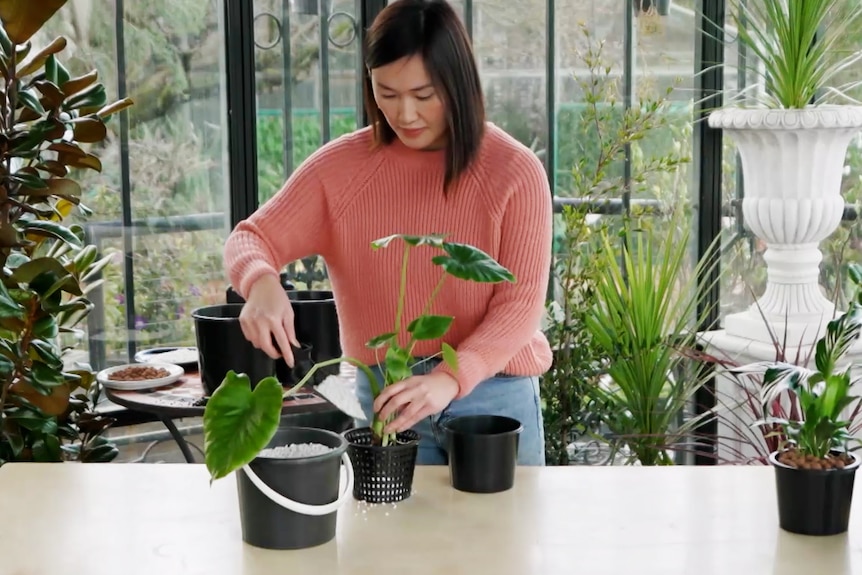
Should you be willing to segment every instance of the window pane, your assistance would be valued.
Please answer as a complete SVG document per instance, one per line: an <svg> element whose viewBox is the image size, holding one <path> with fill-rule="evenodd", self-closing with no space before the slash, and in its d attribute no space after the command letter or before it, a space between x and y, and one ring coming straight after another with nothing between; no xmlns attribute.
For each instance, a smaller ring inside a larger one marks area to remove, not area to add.
<svg viewBox="0 0 862 575"><path fill-rule="evenodd" d="M102 173L88 172L77 173L85 191L82 201L95 212L88 218L78 217L101 252L114 254L113 262L104 272L105 283L91 294L95 307L88 320L82 345L88 350L93 367L129 361L141 347L195 344L191 311L194 307L224 299L225 280L221 267L221 249L227 230L227 159L224 139L225 127L222 0L126 2L121 24L117 26L117 2L105 0L86 3L68 3L53 19L44 37L64 32L71 40L66 59L73 73L83 73L95 66L111 97L116 99L122 85L136 104L129 112L128 134L122 133L119 118L109 122L109 140L99 152L104 168Z"/></svg>

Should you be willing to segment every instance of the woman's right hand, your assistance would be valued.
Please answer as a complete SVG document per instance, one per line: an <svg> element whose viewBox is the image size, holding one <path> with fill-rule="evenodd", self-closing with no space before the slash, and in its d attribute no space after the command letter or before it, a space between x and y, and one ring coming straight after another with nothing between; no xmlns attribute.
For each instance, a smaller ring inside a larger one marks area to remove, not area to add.
<svg viewBox="0 0 862 575"><path fill-rule="evenodd" d="M241 311L239 319L243 333L248 341L274 359L283 357L289 367L293 367L294 361L292 346L299 347L295 332L294 315L290 301L277 276L266 275L260 278L252 286Z"/></svg>

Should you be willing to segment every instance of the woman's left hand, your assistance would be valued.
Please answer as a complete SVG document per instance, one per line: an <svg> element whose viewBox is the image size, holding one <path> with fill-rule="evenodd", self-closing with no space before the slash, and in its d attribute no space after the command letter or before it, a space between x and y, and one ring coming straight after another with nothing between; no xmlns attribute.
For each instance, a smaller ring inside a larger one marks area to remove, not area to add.
<svg viewBox="0 0 862 575"><path fill-rule="evenodd" d="M374 401L373 408L381 421L385 421L394 413L398 413L397 417L384 428L384 433L399 432L410 428L423 418L439 413L456 397L459 391L458 382L448 373L432 373L430 374L414 376L385 387Z"/></svg>

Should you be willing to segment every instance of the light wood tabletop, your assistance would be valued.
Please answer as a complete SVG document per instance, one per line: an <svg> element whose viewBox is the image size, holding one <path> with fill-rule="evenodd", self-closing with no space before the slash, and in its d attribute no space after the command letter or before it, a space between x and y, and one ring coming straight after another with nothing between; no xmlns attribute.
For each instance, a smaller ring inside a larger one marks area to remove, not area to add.
<svg viewBox="0 0 862 575"><path fill-rule="evenodd" d="M446 467L417 467L413 496L399 504L372 505L352 500L339 511L337 538L321 546L292 552L258 549L242 542L234 477L210 484L203 465L165 464L8 464L0 468L0 572L4 575L106 574L235 575L245 574L406 575L446 574L509 575L603 574L770 575L862 573L862 497L855 506L848 534L822 538L799 536L781 531L777 525L773 472L769 467L613 467L519 468L513 490L491 495L467 494L451 489Z"/></svg>

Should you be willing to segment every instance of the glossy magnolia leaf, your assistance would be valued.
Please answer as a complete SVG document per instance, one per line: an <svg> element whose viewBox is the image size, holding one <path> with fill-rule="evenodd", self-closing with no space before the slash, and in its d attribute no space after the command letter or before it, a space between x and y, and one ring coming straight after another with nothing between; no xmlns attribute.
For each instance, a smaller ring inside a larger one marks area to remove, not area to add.
<svg viewBox="0 0 862 575"><path fill-rule="evenodd" d="M45 394L40 392L32 386L24 382L18 381L10 387L10 391L14 394L25 399L31 404L37 408L44 414L50 416L58 416L64 413L69 405L70 395L70 390L68 386L62 384L52 386L49 393Z"/></svg>
<svg viewBox="0 0 862 575"><path fill-rule="evenodd" d="M62 460L62 452L58 436L54 433L46 433L42 438L34 442L33 447L33 454L35 462L57 462Z"/></svg>
<svg viewBox="0 0 862 575"><path fill-rule="evenodd" d="M68 110L72 110L82 108L102 108L107 102L107 96L105 88L103 84L95 84L70 97L66 101L64 107Z"/></svg>
<svg viewBox="0 0 862 575"><path fill-rule="evenodd" d="M34 322L33 327L33 334L37 337L47 339L56 338L59 332L57 324L53 316L48 315Z"/></svg>
<svg viewBox="0 0 862 575"><path fill-rule="evenodd" d="M10 253L6 261L6 267L12 270L31 260L27 255L19 252L14 252Z"/></svg>
<svg viewBox="0 0 862 575"><path fill-rule="evenodd" d="M58 86L52 82L46 81L38 81L33 84L42 95L44 100L43 105L47 105L48 108L53 110L60 108L64 100L64 96Z"/></svg>
<svg viewBox="0 0 862 575"><path fill-rule="evenodd" d="M87 154L81 157L67 156L61 154L57 159L69 167L91 169L98 172L102 172L102 164L98 157L91 154Z"/></svg>
<svg viewBox="0 0 862 575"><path fill-rule="evenodd" d="M483 283L497 283L505 281L512 282L516 281L514 275L485 252L468 244L445 242L442 247L447 253L443 255L436 256L432 259L433 263L440 266L449 274L460 279Z"/></svg>
<svg viewBox="0 0 862 575"><path fill-rule="evenodd" d="M443 242L444 235L438 234L434 234L422 236L403 234L395 234L376 240L372 242L372 248L377 249L386 247L392 242L399 239L412 246L426 245L441 246Z"/></svg>
<svg viewBox="0 0 862 575"><path fill-rule="evenodd" d="M373 349L379 349L395 341L396 335L393 331L385 334L379 335L371 339L366 343L366 347Z"/></svg>
<svg viewBox="0 0 862 575"><path fill-rule="evenodd" d="M23 318L25 313L25 308L14 300L4 284L0 281L0 318Z"/></svg>
<svg viewBox="0 0 862 575"><path fill-rule="evenodd" d="M66 242L72 246L80 248L81 244L80 239L66 227L57 222L38 220L25 222L24 227L25 233L38 235L51 236Z"/></svg>
<svg viewBox="0 0 862 575"><path fill-rule="evenodd" d="M37 389L42 388L50 388L66 383L61 370L54 369L43 363L39 362L33 362L30 374L31 378L31 382Z"/></svg>
<svg viewBox="0 0 862 575"><path fill-rule="evenodd" d="M124 98L124 99L117 101L102 108L95 113L103 119L128 108L132 106L134 102L129 98Z"/></svg>
<svg viewBox="0 0 862 575"><path fill-rule="evenodd" d="M211 481L221 478L252 461L269 442L278 428L283 402L283 388L276 378L270 377L262 379L252 391L249 377L245 374L237 374L231 370L207 403L203 418L205 450L205 464L211 475Z"/></svg>
<svg viewBox="0 0 862 575"><path fill-rule="evenodd" d="M18 76L21 77L27 76L43 68L50 57L64 50L67 45L66 37L58 36L46 46L37 52L29 56L26 60L22 61L18 69ZM56 60L54 60L54 71L56 75Z"/></svg>
<svg viewBox="0 0 862 575"><path fill-rule="evenodd" d="M54 151L61 155L67 156L82 157L86 156L87 154L83 149L76 145L64 142L57 142L48 146L48 150Z"/></svg>
<svg viewBox="0 0 862 575"><path fill-rule="evenodd" d="M100 142L106 138L107 134L107 130L104 124L101 120L89 116L77 119L71 122L75 140L84 143L93 143Z"/></svg>
<svg viewBox="0 0 862 575"><path fill-rule="evenodd" d="M0 19L10 40L16 44L25 44L62 6L66 4L66 0L41 0L37 3L33 3L32 0L1 0L0 5Z"/></svg>
<svg viewBox="0 0 862 575"><path fill-rule="evenodd" d="M452 371L457 373L459 364L457 354L454 348L447 343L443 342L441 348L443 361L449 366Z"/></svg>
<svg viewBox="0 0 862 575"><path fill-rule="evenodd" d="M45 61L45 77L48 82L56 86L59 84L59 73L56 56L54 54L50 54Z"/></svg>
<svg viewBox="0 0 862 575"><path fill-rule="evenodd" d="M45 110L37 96L30 91L26 90L23 90L18 93L18 99L23 105L39 114L44 114Z"/></svg>
<svg viewBox="0 0 862 575"><path fill-rule="evenodd" d="M21 184L26 187L32 190L47 189L48 186L45 180L35 175L27 173L17 173L10 176L11 180Z"/></svg>
<svg viewBox="0 0 862 575"><path fill-rule="evenodd" d="M68 272L60 261L51 257L41 257L30 261L19 266L13 273L11 277L16 283L31 283L36 277L51 271L58 276L68 275Z"/></svg>
<svg viewBox="0 0 862 575"><path fill-rule="evenodd" d="M66 166L54 160L46 160L36 165L37 169L47 172L52 175L62 178L68 174L68 170Z"/></svg>
<svg viewBox="0 0 862 575"><path fill-rule="evenodd" d="M95 69L88 73L68 80L60 84L60 88L66 97L73 95L83 90L93 84L98 80L98 73Z"/></svg>
<svg viewBox="0 0 862 575"><path fill-rule="evenodd" d="M409 324L407 331L412 334L415 339L420 341L437 339L441 337L447 332L451 325L454 318L450 316L430 315L425 315L417 318Z"/></svg>
<svg viewBox="0 0 862 575"><path fill-rule="evenodd" d="M53 345L46 341L41 339L35 339L30 342L30 358L39 360L52 369L62 369L63 363Z"/></svg>

